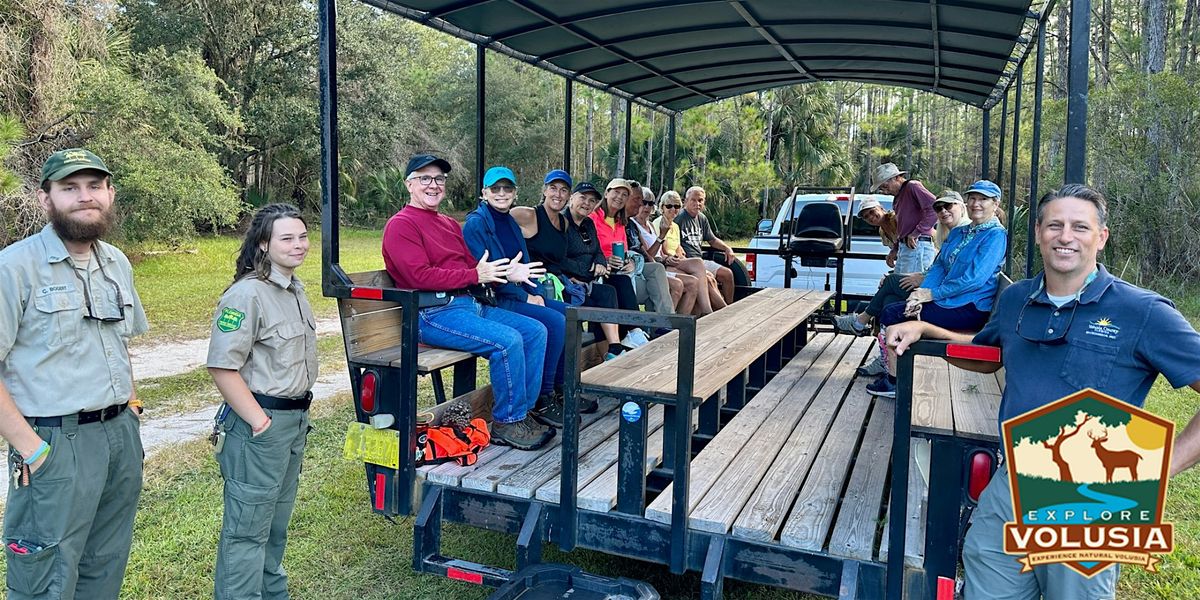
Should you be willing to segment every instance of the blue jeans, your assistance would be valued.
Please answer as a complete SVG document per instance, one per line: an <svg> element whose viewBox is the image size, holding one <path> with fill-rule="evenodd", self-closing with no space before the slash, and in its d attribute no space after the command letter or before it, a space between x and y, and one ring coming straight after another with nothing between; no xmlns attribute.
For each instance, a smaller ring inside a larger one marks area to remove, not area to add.
<svg viewBox="0 0 1200 600"><path fill-rule="evenodd" d="M909 248L901 239L897 253L897 258L894 272L902 274L921 273L926 272L932 264L937 252L932 242L927 240L917 241L917 248Z"/></svg>
<svg viewBox="0 0 1200 600"><path fill-rule="evenodd" d="M494 400L493 415L496 422L509 423L522 420L533 406L541 388L547 337L547 329L535 320L500 308L481 305L468 296L458 296L445 306L421 310L419 315L418 334L421 343L485 356L489 361L489 369Z"/></svg>
<svg viewBox="0 0 1200 600"><path fill-rule="evenodd" d="M566 304L549 298L544 298L545 306L503 298L499 303L501 308L522 315L535 319L545 327L547 333L545 354L542 375L541 393L551 393L557 385L560 389L563 384L563 375L565 336L565 320Z"/></svg>

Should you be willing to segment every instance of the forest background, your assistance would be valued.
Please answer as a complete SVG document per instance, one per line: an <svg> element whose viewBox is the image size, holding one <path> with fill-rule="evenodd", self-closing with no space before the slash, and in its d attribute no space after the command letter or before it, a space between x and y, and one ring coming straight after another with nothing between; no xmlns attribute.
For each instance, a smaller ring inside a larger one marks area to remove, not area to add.
<svg viewBox="0 0 1200 600"><path fill-rule="evenodd" d="M196 235L234 230L254 207L273 201L293 202L314 215L320 204L315 3L298 0L0 0L0 248L30 233L43 223L34 195L41 163L52 151L82 144L99 153L114 170L121 200L121 238L142 247L184 248ZM980 176L981 111L917 90L838 82L800 85L741 96L686 111L679 122L675 188L700 185L709 190L710 209L726 237L749 237L761 211L771 212L795 185L866 185L870 170L880 162L895 161L934 191L963 188ZM1194 241L1200 231L1199 186L1192 172L1200 162L1198 37L1200 0L1094 0L1092 17L1087 180L1109 194L1113 237L1103 260L1124 277L1162 290L1183 289L1200 274ZM474 206L475 49L463 41L350 0L338 4L342 218L347 225L375 229L404 203L403 164L413 151L440 152L456 166L448 188L451 212ZM536 204L541 174L562 164L564 80L534 67L488 52L486 162L511 166L520 178L520 202ZM1034 59L1026 60L1017 167L1014 264L1023 265L1023 225L1031 176L1043 192L1061 184L1065 117L1067 2L1059 2L1049 24L1041 171L1030 173ZM578 84L574 89L571 174L600 183L622 172L625 102ZM666 154L667 117L634 106L628 175L660 193ZM1000 106L992 110L992 173L1006 191L1012 174L1007 153L999 158ZM1012 103L1007 124L1011 146Z"/></svg>

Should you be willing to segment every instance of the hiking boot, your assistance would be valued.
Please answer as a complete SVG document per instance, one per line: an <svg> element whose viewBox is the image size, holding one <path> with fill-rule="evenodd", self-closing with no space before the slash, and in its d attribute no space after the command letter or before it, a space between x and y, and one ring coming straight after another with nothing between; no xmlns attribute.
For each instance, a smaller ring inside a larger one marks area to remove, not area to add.
<svg viewBox="0 0 1200 600"><path fill-rule="evenodd" d="M859 376L870 377L877 377L884 374L887 370L881 357L876 356L876 358L871 362L857 368L856 372Z"/></svg>
<svg viewBox="0 0 1200 600"><path fill-rule="evenodd" d="M885 374L879 377L875 382L867 386L866 390L873 395L881 397L892 398L896 398L896 383L895 378Z"/></svg>
<svg viewBox="0 0 1200 600"><path fill-rule="evenodd" d="M526 423L528 416L523 420L510 423L494 422L491 433L491 442L499 445L508 446L521 450L535 450L545 445L553 434L547 435L545 431L535 431Z"/></svg>
<svg viewBox="0 0 1200 600"><path fill-rule="evenodd" d="M848 314L840 315L834 317L834 324L835 330L839 333L844 333L859 336L865 336L869 334L867 327L859 323L857 314L849 313Z"/></svg>
<svg viewBox="0 0 1200 600"><path fill-rule="evenodd" d="M528 413L523 421L528 429L532 432L538 435L544 436L545 442L549 441L556 436L557 430L538 422L534 417L532 413Z"/></svg>

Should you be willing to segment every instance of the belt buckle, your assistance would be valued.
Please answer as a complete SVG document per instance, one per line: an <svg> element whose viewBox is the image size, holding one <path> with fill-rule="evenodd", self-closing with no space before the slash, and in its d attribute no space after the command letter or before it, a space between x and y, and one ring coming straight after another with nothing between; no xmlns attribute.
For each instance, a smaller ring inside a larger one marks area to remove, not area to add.
<svg viewBox="0 0 1200 600"><path fill-rule="evenodd" d="M109 420L116 416L117 412L117 405L113 405L100 409L98 412L98 422L104 422ZM113 415L109 416L108 411L112 410L112 414Z"/></svg>

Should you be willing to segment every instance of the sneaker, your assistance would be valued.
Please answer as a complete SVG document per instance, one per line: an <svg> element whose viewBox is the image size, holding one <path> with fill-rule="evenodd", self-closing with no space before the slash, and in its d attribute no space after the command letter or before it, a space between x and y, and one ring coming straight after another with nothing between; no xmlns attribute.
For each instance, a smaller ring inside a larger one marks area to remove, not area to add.
<svg viewBox="0 0 1200 600"><path fill-rule="evenodd" d="M859 376L870 377L877 377L884 374L887 370L881 357L877 356L874 360L867 364L859 367L856 371Z"/></svg>
<svg viewBox="0 0 1200 600"><path fill-rule="evenodd" d="M631 349L635 349L649 343L649 338L645 332L639 328L634 328L629 331L621 341L621 345Z"/></svg>
<svg viewBox="0 0 1200 600"><path fill-rule="evenodd" d="M844 315L834 316L834 322L835 330L839 333L844 333L852 335L863 336L867 335L868 331L866 327L858 322L857 314L849 313Z"/></svg>
<svg viewBox="0 0 1200 600"><path fill-rule="evenodd" d="M598 411L598 403L596 400L582 394L577 395L577 403L579 407L579 413L592 414ZM558 388L554 393L559 403L564 403L564 399L562 390Z"/></svg>
<svg viewBox="0 0 1200 600"><path fill-rule="evenodd" d="M615 359L618 355L614 353L610 352L605 354L604 361L606 362Z"/></svg>
<svg viewBox="0 0 1200 600"><path fill-rule="evenodd" d="M537 431L529 427L526 422L530 418L526 416L523 420L510 423L494 422L491 432L491 441L496 444L515 448L521 450L535 450L545 445L554 434L547 435L545 431Z"/></svg>
<svg viewBox="0 0 1200 600"><path fill-rule="evenodd" d="M554 428L562 428L564 423L564 407L562 401L561 396L556 397L554 394L542 394L538 399L534 410L529 413L539 422Z"/></svg>
<svg viewBox="0 0 1200 600"><path fill-rule="evenodd" d="M874 383L867 385L866 390L871 394L879 397L896 398L896 382L893 378L886 374L880 376Z"/></svg>

